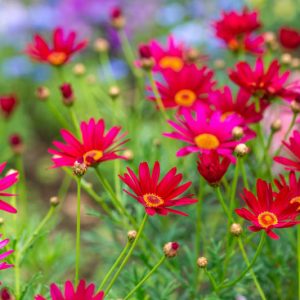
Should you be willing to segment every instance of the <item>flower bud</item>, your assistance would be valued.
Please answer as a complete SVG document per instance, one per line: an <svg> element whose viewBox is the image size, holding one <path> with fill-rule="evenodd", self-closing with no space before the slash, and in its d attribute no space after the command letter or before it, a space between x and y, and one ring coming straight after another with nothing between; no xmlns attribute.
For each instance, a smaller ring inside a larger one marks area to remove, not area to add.
<svg viewBox="0 0 300 300"><path fill-rule="evenodd" d="M166 257L171 258L176 256L179 248L179 244L176 242L168 242L170 243L166 243L163 248L164 253Z"/></svg>
<svg viewBox="0 0 300 300"><path fill-rule="evenodd" d="M240 144L238 144L235 148L235 150L234 150L237 156L239 157L243 157L248 154L249 150L248 146L242 143Z"/></svg>
<svg viewBox="0 0 300 300"><path fill-rule="evenodd" d="M109 89L109 96L114 100L118 98L120 94L120 90L118 86L111 86Z"/></svg>
<svg viewBox="0 0 300 300"><path fill-rule="evenodd" d="M198 267L202 268L206 268L208 263L208 261L206 257L200 257L197 259L197 263Z"/></svg>
<svg viewBox="0 0 300 300"><path fill-rule="evenodd" d="M269 32L265 32L263 35L265 43L270 44L274 43L275 41L276 43L276 34L275 36L274 32L268 31Z"/></svg>
<svg viewBox="0 0 300 300"><path fill-rule="evenodd" d="M0 226L1 226L4 224L4 220L1 216L0 218Z"/></svg>
<svg viewBox="0 0 300 300"><path fill-rule="evenodd" d="M161 140L157 138L153 140L153 145L156 147L160 147L161 145Z"/></svg>
<svg viewBox="0 0 300 300"><path fill-rule="evenodd" d="M137 231L135 230L130 230L129 232L128 230L127 237L128 235L128 240L129 242L133 242L135 239L137 235Z"/></svg>
<svg viewBox="0 0 300 300"><path fill-rule="evenodd" d="M274 132L280 131L282 127L282 121L280 119L276 119L276 120L272 122L271 126L271 130Z"/></svg>
<svg viewBox="0 0 300 300"><path fill-rule="evenodd" d="M155 62L152 56L151 49L148 44L140 44L138 51L139 49L140 64L142 68L146 71L148 71L152 69L154 67L155 63Z"/></svg>
<svg viewBox="0 0 300 300"><path fill-rule="evenodd" d="M291 67L294 68L299 68L300 66L300 59L298 58L292 58L291 63Z"/></svg>
<svg viewBox="0 0 300 300"><path fill-rule="evenodd" d="M59 204L59 200L57 196L54 196L50 198L50 202L51 206L55 206L54 207L58 205Z"/></svg>
<svg viewBox="0 0 300 300"><path fill-rule="evenodd" d="M16 154L22 154L24 150L24 145L21 136L18 134L14 134L9 137L9 141L12 151Z"/></svg>
<svg viewBox="0 0 300 300"><path fill-rule="evenodd" d="M197 62L198 58L199 60L200 54L198 50L194 48L190 48L190 50L189 48L185 54L185 57L188 62L193 63Z"/></svg>
<svg viewBox="0 0 300 300"><path fill-rule="evenodd" d="M236 236L240 236L242 234L243 230L241 225L237 223L233 223L230 228L231 235L232 234Z"/></svg>
<svg viewBox="0 0 300 300"><path fill-rule="evenodd" d="M243 137L244 133L244 131L242 127L238 126L237 126L233 128L232 133L233 137L237 140Z"/></svg>
<svg viewBox="0 0 300 300"><path fill-rule="evenodd" d="M77 176L77 177L81 177L86 173L87 169L87 167L85 163L81 163L76 161L73 166L72 171L73 169L73 174Z"/></svg>
<svg viewBox="0 0 300 300"><path fill-rule="evenodd" d="M224 69L225 67L225 61L222 59L216 59L213 63L215 68L218 69Z"/></svg>
<svg viewBox="0 0 300 300"><path fill-rule="evenodd" d="M280 59L282 64L289 65L291 64L292 58L291 54L289 53L285 53L283 54L282 54Z"/></svg>
<svg viewBox="0 0 300 300"><path fill-rule="evenodd" d="M128 160L132 160L134 158L134 154L132 150L128 149L123 152L123 156Z"/></svg>
<svg viewBox="0 0 300 300"><path fill-rule="evenodd" d="M0 300L15 300L14 296L13 296L7 288L2 288L0 292Z"/></svg>
<svg viewBox="0 0 300 300"><path fill-rule="evenodd" d="M16 107L18 102L16 96L14 95L10 95L6 96L0 96L0 110L5 118L9 118L14 111Z"/></svg>
<svg viewBox="0 0 300 300"><path fill-rule="evenodd" d="M94 43L94 47L95 51L101 53L108 52L110 47L109 43L106 39L102 38L97 38Z"/></svg>
<svg viewBox="0 0 300 300"><path fill-rule="evenodd" d="M294 112L292 113L298 114L300 111L300 103L298 103L298 102L294 100L295 101L292 101L290 106L292 111Z"/></svg>
<svg viewBox="0 0 300 300"><path fill-rule="evenodd" d="M50 92L48 88L44 86L41 86L37 88L35 94L38 99L42 101L44 101L48 99L50 95Z"/></svg>
<svg viewBox="0 0 300 300"><path fill-rule="evenodd" d="M73 89L70 83L65 83L60 86L61 95L62 93L63 103L67 106L72 106L74 102L75 98L74 97Z"/></svg>
<svg viewBox="0 0 300 300"><path fill-rule="evenodd" d="M85 74L86 70L85 65L81 63L77 63L73 68L73 71L74 75L79 76L81 76Z"/></svg>
<svg viewBox="0 0 300 300"><path fill-rule="evenodd" d="M112 26L116 29L119 30L123 29L126 23L126 20L120 7L116 7L114 8L113 8L110 15L111 21Z"/></svg>

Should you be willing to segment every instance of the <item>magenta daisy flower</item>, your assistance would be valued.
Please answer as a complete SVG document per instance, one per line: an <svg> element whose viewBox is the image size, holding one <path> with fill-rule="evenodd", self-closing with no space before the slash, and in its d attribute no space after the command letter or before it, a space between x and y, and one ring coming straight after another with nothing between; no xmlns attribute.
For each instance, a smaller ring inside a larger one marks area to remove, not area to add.
<svg viewBox="0 0 300 300"><path fill-rule="evenodd" d="M191 198L191 194L184 196L179 196L183 193L191 186L191 182L188 182L181 185L180 184L182 180L182 174L176 174L177 170L174 166L159 182L160 174L160 166L159 162L155 162L152 173L151 173L147 162L142 162L139 166L139 172L138 176L129 168L127 168L128 172L123 175L124 176L119 175L122 181L131 189L133 193L126 190L123 190L144 206L147 214L151 216L157 214L162 215L166 215L169 213L179 214L187 217L186 213L173 209L170 207L190 205L198 201L195 199Z"/></svg>
<svg viewBox="0 0 300 300"><path fill-rule="evenodd" d="M88 167L96 166L96 165L105 161L112 160L125 157L116 154L123 149L118 148L129 140L122 140L126 134L119 135L121 128L114 126L105 133L105 123L103 118L96 122L92 117L88 123L82 122L80 126L81 134L81 141L76 138L72 133L65 129L61 130L61 134L65 142L65 144L54 140L53 145L58 149L49 149L48 152L53 155L52 160L54 164L53 167L74 166L74 162L83 163Z"/></svg>
<svg viewBox="0 0 300 300"><path fill-rule="evenodd" d="M4 260L6 258L12 253L15 251L13 250L10 250L6 251L0 251L0 261ZM13 267L13 265L8 263L4 261L5 262L0 262L0 270L8 269L9 268ZM5 239L0 241L0 249L4 249L8 244L9 243L9 239ZM2 235L0 233L0 239Z"/></svg>

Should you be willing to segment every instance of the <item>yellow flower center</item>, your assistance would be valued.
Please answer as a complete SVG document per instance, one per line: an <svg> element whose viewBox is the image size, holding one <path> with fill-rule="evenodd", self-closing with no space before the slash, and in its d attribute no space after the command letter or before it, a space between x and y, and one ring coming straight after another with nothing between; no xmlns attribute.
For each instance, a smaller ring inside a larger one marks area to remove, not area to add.
<svg viewBox="0 0 300 300"><path fill-rule="evenodd" d="M195 93L191 90L187 89L185 89L178 91L175 95L175 99L174 99L177 104L183 106L188 107L192 105L195 101L197 97Z"/></svg>
<svg viewBox="0 0 300 300"><path fill-rule="evenodd" d="M160 67L164 69L169 68L170 68L173 70L178 72L179 71L182 69L184 64L181 58L172 56L164 56L159 62Z"/></svg>
<svg viewBox="0 0 300 300"><path fill-rule="evenodd" d="M258 222L263 228L267 228L272 225L276 225L278 222L277 216L273 213L268 211L267 211L260 213L258 216Z"/></svg>
<svg viewBox="0 0 300 300"><path fill-rule="evenodd" d="M83 156L84 163L88 166L89 166L95 163L103 157L103 152L99 150L93 150L86 152Z"/></svg>
<svg viewBox="0 0 300 300"><path fill-rule="evenodd" d="M294 197L293 200L292 198L290 202L291 204L295 203L299 203L300 204L300 200L300 196L298 196ZM299 206L297 209L298 212L300 209L300 205Z"/></svg>
<svg viewBox="0 0 300 300"><path fill-rule="evenodd" d="M63 52L53 52L50 54L49 55L47 59L52 65L58 66L62 64L66 61L67 55Z"/></svg>
<svg viewBox="0 0 300 300"><path fill-rule="evenodd" d="M209 150L218 148L218 147L220 144L219 140L215 135L207 133L204 133L199 135L194 138L195 144L200 148Z"/></svg>
<svg viewBox="0 0 300 300"><path fill-rule="evenodd" d="M241 46L237 39L232 39L228 42L228 46L230 50L235 51L239 50L241 47Z"/></svg>
<svg viewBox="0 0 300 300"><path fill-rule="evenodd" d="M236 112L230 111L226 112L221 115L221 121L225 121L228 117L234 114Z"/></svg>
<svg viewBox="0 0 300 300"><path fill-rule="evenodd" d="M145 202L147 207L157 207L164 203L164 200L160 197L154 194L145 194L144 196L143 194L143 199Z"/></svg>

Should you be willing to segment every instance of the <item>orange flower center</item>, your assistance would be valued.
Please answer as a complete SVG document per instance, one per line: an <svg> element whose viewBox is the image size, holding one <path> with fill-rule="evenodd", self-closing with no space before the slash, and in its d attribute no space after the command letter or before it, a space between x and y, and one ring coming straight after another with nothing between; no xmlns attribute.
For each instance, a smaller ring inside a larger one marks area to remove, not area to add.
<svg viewBox="0 0 300 300"><path fill-rule="evenodd" d="M235 51L239 50L239 49L241 46L238 41L237 39L232 39L228 42L228 46L230 50Z"/></svg>
<svg viewBox="0 0 300 300"><path fill-rule="evenodd" d="M88 166L92 165L93 164L103 157L103 152L99 150L93 150L86 152L83 156L84 163Z"/></svg>
<svg viewBox="0 0 300 300"><path fill-rule="evenodd" d="M63 52L53 52L50 54L49 55L47 59L52 65L54 65L58 66L62 64L66 61L67 57L67 55Z"/></svg>
<svg viewBox="0 0 300 300"><path fill-rule="evenodd" d="M184 64L181 58L172 56L164 56L159 62L160 67L164 69L169 68L170 68L173 70L178 72L179 71L182 69Z"/></svg>
<svg viewBox="0 0 300 300"><path fill-rule="evenodd" d="M197 97L195 93L191 90L187 89L185 89L178 91L175 95L175 102L179 105L188 107L192 105L195 101Z"/></svg>
<svg viewBox="0 0 300 300"><path fill-rule="evenodd" d="M267 211L260 213L258 216L258 222L263 228L267 228L272 225L276 225L278 222L277 216L273 213L268 211Z"/></svg>
<svg viewBox="0 0 300 300"><path fill-rule="evenodd" d="M226 112L221 115L221 121L225 121L228 117L234 114L236 112L230 111Z"/></svg>
<svg viewBox="0 0 300 300"><path fill-rule="evenodd" d="M203 133L195 137L194 140L197 146L200 148L209 150L218 148L218 147L220 144L219 140L215 135L207 133Z"/></svg>
<svg viewBox="0 0 300 300"><path fill-rule="evenodd" d="M293 198L293 200L292 198L290 202L291 204L298 203L300 204L300 197L300 196L297 196ZM300 209L300 205L299 206L297 209L298 212Z"/></svg>
<svg viewBox="0 0 300 300"><path fill-rule="evenodd" d="M147 206L148 207L157 207L164 203L164 200L160 197L154 194L145 194L144 196L143 194L143 199L145 202Z"/></svg>

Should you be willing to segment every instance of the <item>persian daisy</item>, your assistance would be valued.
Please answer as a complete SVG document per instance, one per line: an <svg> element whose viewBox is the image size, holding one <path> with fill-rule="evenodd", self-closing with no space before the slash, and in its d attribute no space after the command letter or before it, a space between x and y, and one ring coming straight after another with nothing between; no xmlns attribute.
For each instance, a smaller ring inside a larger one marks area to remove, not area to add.
<svg viewBox="0 0 300 300"><path fill-rule="evenodd" d="M9 239L3 239L5 240L0 240L0 249L2 249L3 249L3 251L1 250L0 253L0 270L8 269L9 268L13 267L13 265L8 263L4 261L1 260L3 260L9 256L10 254L14 252L14 250L7 250L9 251L4 250L4 248L8 245L9 241ZM2 235L0 233L0 239Z"/></svg>
<svg viewBox="0 0 300 300"><path fill-rule="evenodd" d="M53 144L57 149L49 149L48 152L53 155L52 160L54 164L53 167L74 166L75 163L83 163L88 167L93 167L105 161L112 160L125 157L116 154L123 149L118 148L129 140L123 140L126 134L119 135L121 128L114 126L105 133L105 123L103 119L96 121L92 118L88 123L82 121L80 125L81 136L81 140L79 140L71 133L67 130L63 129L61 131L61 135L65 142L54 141Z"/></svg>
<svg viewBox="0 0 300 300"><path fill-rule="evenodd" d="M169 213L179 214L184 216L188 216L184 212L173 209L172 207L190 205L198 201L197 199L193 199L191 194L183 196L181 194L185 192L190 186L192 182L181 183L183 176L179 172L177 175L177 170L174 166L160 181L160 166L159 161L155 163L151 173L147 162L142 162L139 166L139 171L137 176L130 168L127 168L127 172L123 176L119 175L120 179L130 188L132 192L125 189L124 191L144 206L147 214L152 216L156 214L162 215L166 215Z"/></svg>
<svg viewBox="0 0 300 300"><path fill-rule="evenodd" d="M293 28L287 27L281 27L279 31L279 40L281 45L285 48L291 50L297 49L300 45L300 35L299 31Z"/></svg>
<svg viewBox="0 0 300 300"><path fill-rule="evenodd" d="M279 236L272 231L276 228L282 228L296 226L299 222L294 220L297 214L297 212L294 205L290 203L290 193L289 188L285 187L281 189L278 193L274 193L271 185L261 179L258 179L256 185L256 196L250 191L245 188L241 196L247 205L249 209L245 208L237 209L235 211L239 216L251 222L253 224L248 228L252 231L257 232L255 231L265 230L268 235L273 239L279 239Z"/></svg>
<svg viewBox="0 0 300 300"><path fill-rule="evenodd" d="M86 39L77 43L76 38L77 34L73 31L65 35L64 29L58 27L54 30L53 34L53 38L52 45L48 44L39 34L35 35L33 43L29 44L25 50L25 51L29 57L36 61L50 64L54 66L60 66L68 62L71 57L77 52L78 52L87 46L87 42Z"/></svg>

